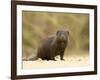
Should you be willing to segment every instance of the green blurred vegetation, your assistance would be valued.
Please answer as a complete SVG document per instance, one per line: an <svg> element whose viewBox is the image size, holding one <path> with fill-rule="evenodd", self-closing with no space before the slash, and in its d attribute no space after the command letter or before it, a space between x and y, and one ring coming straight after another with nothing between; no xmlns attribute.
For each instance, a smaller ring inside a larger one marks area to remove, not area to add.
<svg viewBox="0 0 100 80"><path fill-rule="evenodd" d="M37 12L27 11L23 11L22 14L22 18L23 34L23 55L26 56L30 55L30 53L34 53L35 49L36 51L38 47L41 42L42 39L48 37L46 36L55 35L56 31L60 29L68 30L69 32L69 42L67 50L78 50L89 51L89 14L82 14L76 13L78 14L72 13L61 13L45 12Z"/></svg>

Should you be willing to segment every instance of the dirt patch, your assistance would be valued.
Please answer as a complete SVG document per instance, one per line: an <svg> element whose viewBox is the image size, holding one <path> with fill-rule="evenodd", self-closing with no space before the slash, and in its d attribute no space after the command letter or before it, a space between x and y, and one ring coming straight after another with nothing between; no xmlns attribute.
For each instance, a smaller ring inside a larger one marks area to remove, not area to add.
<svg viewBox="0 0 100 80"><path fill-rule="evenodd" d="M64 61L60 60L60 58L58 55L56 58L57 61L51 61L53 60L46 61L48 60L43 60L39 59L35 61L23 61L23 69L27 69L40 68L54 68L67 67L82 67L80 66L84 67L82 66L88 66L89 64L89 58L88 54L83 54L79 55L75 55L65 56L64 58L65 60Z"/></svg>

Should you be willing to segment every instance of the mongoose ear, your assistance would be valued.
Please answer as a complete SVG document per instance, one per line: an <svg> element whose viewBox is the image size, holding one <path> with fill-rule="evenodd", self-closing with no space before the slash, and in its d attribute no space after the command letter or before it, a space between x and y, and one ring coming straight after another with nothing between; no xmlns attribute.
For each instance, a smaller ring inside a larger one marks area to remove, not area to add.
<svg viewBox="0 0 100 80"><path fill-rule="evenodd" d="M69 35L69 31L66 31L68 35Z"/></svg>
<svg viewBox="0 0 100 80"><path fill-rule="evenodd" d="M56 34L57 36L60 31L57 31Z"/></svg>

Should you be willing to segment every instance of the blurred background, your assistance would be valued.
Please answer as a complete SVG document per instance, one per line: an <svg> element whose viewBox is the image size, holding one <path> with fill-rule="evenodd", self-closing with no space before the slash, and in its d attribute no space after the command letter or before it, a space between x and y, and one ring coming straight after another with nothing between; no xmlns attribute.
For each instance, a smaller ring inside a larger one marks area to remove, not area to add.
<svg viewBox="0 0 100 80"><path fill-rule="evenodd" d="M40 43L41 44L42 39L52 35L55 35L57 30L62 29L67 30L65 31L69 31L69 36L68 47L66 48L65 55L70 56L73 54L76 55L88 54L89 52L89 14L84 14L80 13L82 14L76 13L62 13L58 12L60 13L50 12L42 12L26 11L22 11L22 18L23 34L23 59L28 59L33 56L33 55L37 53L37 49Z"/></svg>

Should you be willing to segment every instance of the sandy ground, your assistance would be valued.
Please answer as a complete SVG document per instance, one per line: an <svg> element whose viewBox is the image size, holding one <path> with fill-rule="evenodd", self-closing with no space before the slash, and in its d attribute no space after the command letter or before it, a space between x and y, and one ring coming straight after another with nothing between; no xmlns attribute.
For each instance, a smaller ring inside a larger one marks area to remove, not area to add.
<svg viewBox="0 0 100 80"><path fill-rule="evenodd" d="M79 67L83 66L81 67L85 66L89 66L89 55L88 54L84 54L78 55L74 54L76 55L69 55L71 56L68 55L63 58L66 60L62 61L59 59L61 57L57 56L56 59L58 61L51 61L53 60L46 61L48 60L43 60L39 59L35 61L23 61L23 69L27 69L40 68L53 68L66 67Z"/></svg>

